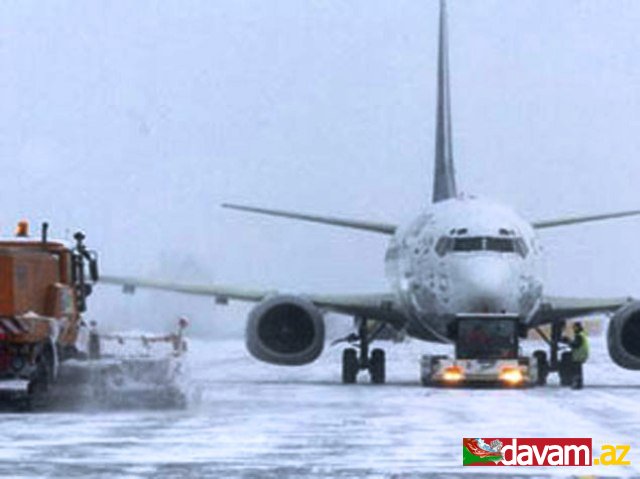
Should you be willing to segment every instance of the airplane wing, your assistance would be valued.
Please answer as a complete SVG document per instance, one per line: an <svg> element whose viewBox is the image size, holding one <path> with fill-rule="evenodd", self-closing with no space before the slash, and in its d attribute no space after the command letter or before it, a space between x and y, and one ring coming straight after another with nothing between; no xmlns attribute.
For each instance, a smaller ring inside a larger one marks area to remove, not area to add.
<svg viewBox="0 0 640 479"><path fill-rule="evenodd" d="M350 219L318 215L288 211L233 204L226 203L221 206L225 208L248 212L280 217L324 224L385 234L390 235L395 233L397 226L393 224L370 221Z"/></svg>
<svg viewBox="0 0 640 479"><path fill-rule="evenodd" d="M575 216L535 221L532 222L532 226L536 229L543 229L585 223L632 216L640 215L640 210L629 210L627 211L615 212L591 215Z"/></svg>
<svg viewBox="0 0 640 479"><path fill-rule="evenodd" d="M583 298L567 297L547 296L543 298L541 306L536 314L531 321L530 326L533 327L558 321L562 321L582 316L599 313L612 313L634 299L629 297L609 298Z"/></svg>
<svg viewBox="0 0 640 479"><path fill-rule="evenodd" d="M309 294L299 295L308 299L320 308L329 311L376 320L400 327L405 323L406 319L402 313L394 293L374 293L372 294L335 295ZM251 302L258 302L270 296L276 295L279 291L263 289L253 289L221 285L204 285L180 283L128 277L101 275L99 284L104 283L122 286L124 292L133 293L136 288L152 289L194 295L214 297L217 303L225 304L229 300L235 300Z"/></svg>
<svg viewBox="0 0 640 479"><path fill-rule="evenodd" d="M122 286L124 292L132 293L138 288L160 290L185 294L214 297L217 303L225 304L229 299L250 302L259 302L268 297L279 293L275 290L246 288L223 285L181 283L129 277L102 275L99 283ZM373 293L369 294L337 295L301 294L322 309L352 316L361 316L402 327L406 320L393 293ZM611 313L634 299L629 297L605 298L586 298L545 296L538 311L529 324L532 327L582 316L599 313Z"/></svg>

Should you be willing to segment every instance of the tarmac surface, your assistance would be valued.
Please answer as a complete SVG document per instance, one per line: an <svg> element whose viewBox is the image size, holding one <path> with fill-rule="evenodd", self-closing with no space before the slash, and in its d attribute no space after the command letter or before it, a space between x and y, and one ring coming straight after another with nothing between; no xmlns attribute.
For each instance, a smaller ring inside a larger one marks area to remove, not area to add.
<svg viewBox="0 0 640 479"><path fill-rule="evenodd" d="M387 345L387 385L371 386L364 374L357 385L340 385L340 347L328 348L319 361L307 367L285 368L262 364L249 357L242 341L191 341L188 387L191 403L186 410L97 411L90 408L69 412L6 413L1 416L0 477L174 477L179 478L230 477L339 477L450 478L466 477L640 477L640 413L639 409L640 373L621 370L609 361L602 338L593 339L592 358L586 369L586 388L580 392L558 387L554 378L548 387L523 390L424 389L418 383L418 359L420 354L435 351L433 346L415 341ZM594 451L602 444L631 444L631 467L553 468L511 467L484 469L462 467L461 437L593 437Z"/></svg>

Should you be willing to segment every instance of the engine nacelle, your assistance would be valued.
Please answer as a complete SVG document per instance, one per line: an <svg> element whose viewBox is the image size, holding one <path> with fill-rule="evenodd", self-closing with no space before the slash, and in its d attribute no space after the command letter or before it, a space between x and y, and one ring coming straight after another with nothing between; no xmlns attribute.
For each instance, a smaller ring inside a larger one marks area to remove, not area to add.
<svg viewBox="0 0 640 479"><path fill-rule="evenodd" d="M251 311L247 322L245 338L247 349L255 358L272 364L285 365L302 365L310 363L317 359L323 350L325 338L325 326L322 313L315 305L305 298L294 296L276 296L264 300Z"/></svg>
<svg viewBox="0 0 640 479"><path fill-rule="evenodd" d="M613 316L609 324L607 334L607 342L610 357L620 367L633 370L640 370L640 302L634 301L620 308Z"/></svg>

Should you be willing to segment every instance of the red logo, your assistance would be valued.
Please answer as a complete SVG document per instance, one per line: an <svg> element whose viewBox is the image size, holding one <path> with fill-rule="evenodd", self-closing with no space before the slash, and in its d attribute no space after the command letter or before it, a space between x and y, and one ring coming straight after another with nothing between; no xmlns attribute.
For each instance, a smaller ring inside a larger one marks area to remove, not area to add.
<svg viewBox="0 0 640 479"><path fill-rule="evenodd" d="M592 466L592 438L463 438L463 466Z"/></svg>

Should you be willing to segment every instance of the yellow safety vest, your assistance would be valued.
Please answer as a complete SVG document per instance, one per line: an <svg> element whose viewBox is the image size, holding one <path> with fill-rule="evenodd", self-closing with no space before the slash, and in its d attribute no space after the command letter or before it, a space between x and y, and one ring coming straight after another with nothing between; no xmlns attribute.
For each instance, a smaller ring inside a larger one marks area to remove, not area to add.
<svg viewBox="0 0 640 479"><path fill-rule="evenodd" d="M588 337L585 331L582 331L576 334L582 337L581 346L572 350L572 361L577 362L583 363L587 361L589 354L589 342Z"/></svg>

